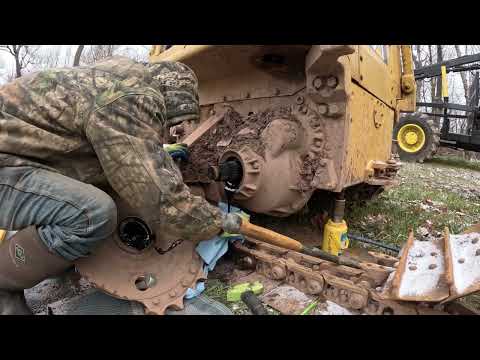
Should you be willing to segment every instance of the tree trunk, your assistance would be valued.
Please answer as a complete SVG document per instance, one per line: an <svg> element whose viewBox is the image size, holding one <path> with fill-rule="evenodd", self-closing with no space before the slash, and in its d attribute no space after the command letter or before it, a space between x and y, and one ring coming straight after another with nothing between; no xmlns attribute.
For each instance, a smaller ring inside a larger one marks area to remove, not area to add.
<svg viewBox="0 0 480 360"><path fill-rule="evenodd" d="M420 45L416 45L416 55L415 52L412 52L415 66L416 70L417 69L423 66L421 59L421 56ZM416 94L417 102L422 102L421 95L423 92L423 85L424 87L423 81L419 81L421 82L417 82L417 92Z"/></svg>
<svg viewBox="0 0 480 360"><path fill-rule="evenodd" d="M467 77L467 73L465 72L460 72L461 77L464 89L464 94L466 101L467 106L469 102L469 89ZM457 57L461 57L462 55L461 50L459 45L455 45L455 49Z"/></svg>
<svg viewBox="0 0 480 360"><path fill-rule="evenodd" d="M84 45L79 45L76 51L74 58L73 67L79 66L80 62L80 60L84 47Z"/></svg>
<svg viewBox="0 0 480 360"><path fill-rule="evenodd" d="M15 64L16 74L16 78L22 77L21 66L19 59L19 55L17 53L15 56Z"/></svg>

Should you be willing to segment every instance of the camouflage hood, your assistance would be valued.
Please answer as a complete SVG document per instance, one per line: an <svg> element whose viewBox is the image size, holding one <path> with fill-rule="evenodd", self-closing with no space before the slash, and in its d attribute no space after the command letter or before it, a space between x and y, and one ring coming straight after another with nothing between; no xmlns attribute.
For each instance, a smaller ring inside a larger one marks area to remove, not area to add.
<svg viewBox="0 0 480 360"><path fill-rule="evenodd" d="M183 64L178 62L171 62L166 61L153 64L148 64L147 68L153 79L160 84L159 90L164 97L166 108L167 126L174 126L184 121L195 120L199 118L200 112L198 92L198 80L195 74L190 68Z"/></svg>

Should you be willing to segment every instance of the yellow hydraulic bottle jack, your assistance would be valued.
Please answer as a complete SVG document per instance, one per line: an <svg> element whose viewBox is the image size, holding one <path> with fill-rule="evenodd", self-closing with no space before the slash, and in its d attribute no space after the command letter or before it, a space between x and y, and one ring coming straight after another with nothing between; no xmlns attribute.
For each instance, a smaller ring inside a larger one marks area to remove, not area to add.
<svg viewBox="0 0 480 360"><path fill-rule="evenodd" d="M328 220L324 228L322 250L323 250L333 255L337 256L341 255L342 251L349 247L348 231L348 227L344 219L345 205L344 193L340 193L335 200L332 218Z"/></svg>

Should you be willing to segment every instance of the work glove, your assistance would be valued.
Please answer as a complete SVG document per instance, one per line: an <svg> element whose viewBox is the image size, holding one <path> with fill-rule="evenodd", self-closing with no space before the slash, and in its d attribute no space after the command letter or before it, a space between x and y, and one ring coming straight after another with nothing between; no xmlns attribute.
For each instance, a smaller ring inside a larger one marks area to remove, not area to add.
<svg viewBox="0 0 480 360"><path fill-rule="evenodd" d="M183 144L173 144L169 145L166 145L164 148L169 154L173 159L175 161L179 160L181 161L188 162L189 154L187 145Z"/></svg>

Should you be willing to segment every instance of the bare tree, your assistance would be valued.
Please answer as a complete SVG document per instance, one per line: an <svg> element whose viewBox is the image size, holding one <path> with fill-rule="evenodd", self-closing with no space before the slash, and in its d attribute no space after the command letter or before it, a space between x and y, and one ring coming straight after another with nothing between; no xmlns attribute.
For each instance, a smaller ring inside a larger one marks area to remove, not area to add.
<svg viewBox="0 0 480 360"><path fill-rule="evenodd" d="M90 45L87 49L83 50L81 57L82 62L90 65L95 63L106 58L113 56L115 52L121 46L117 45Z"/></svg>
<svg viewBox="0 0 480 360"><path fill-rule="evenodd" d="M0 50L9 53L14 58L15 64L15 77L18 78L22 76L22 71L26 69L30 65L35 65L35 57L39 49L39 46L23 45L0 45Z"/></svg>
<svg viewBox="0 0 480 360"><path fill-rule="evenodd" d="M85 45L79 45L77 48L74 59L73 63L73 67L79 66L82 53Z"/></svg>
<svg viewBox="0 0 480 360"><path fill-rule="evenodd" d="M35 70L39 70L44 69L53 68L61 66L61 48L58 46L54 46L48 47L42 46L39 50L35 55L34 60L35 66Z"/></svg>
<svg viewBox="0 0 480 360"><path fill-rule="evenodd" d="M465 72L461 71L460 74L462 81L464 90L464 94L466 101L467 105L469 101L469 86L467 76L468 74ZM455 49L457 57L459 57L463 56L459 45L455 45Z"/></svg>

